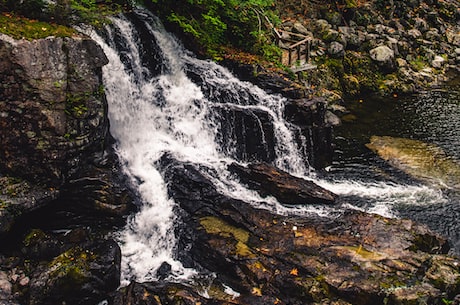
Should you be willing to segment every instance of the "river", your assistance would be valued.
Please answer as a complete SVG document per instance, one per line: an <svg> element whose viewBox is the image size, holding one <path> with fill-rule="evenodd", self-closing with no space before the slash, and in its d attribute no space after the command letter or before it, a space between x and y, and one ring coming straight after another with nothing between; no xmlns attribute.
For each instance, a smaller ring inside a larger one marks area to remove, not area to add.
<svg viewBox="0 0 460 305"><path fill-rule="evenodd" d="M330 181L354 181L359 185L367 187L376 196L363 196L363 193L343 192L354 205L365 210L389 216L409 218L428 225L431 229L449 238L455 253L460 254L460 189L440 189L432 185L417 180L385 162L365 146L372 135L399 137L418 140L441 147L448 157L456 161L460 160L460 92L457 84L453 84L442 89L423 92L410 96L381 98L371 97L347 101L348 112L342 116L343 124L335 129L335 153L333 163L326 176Z"/></svg>

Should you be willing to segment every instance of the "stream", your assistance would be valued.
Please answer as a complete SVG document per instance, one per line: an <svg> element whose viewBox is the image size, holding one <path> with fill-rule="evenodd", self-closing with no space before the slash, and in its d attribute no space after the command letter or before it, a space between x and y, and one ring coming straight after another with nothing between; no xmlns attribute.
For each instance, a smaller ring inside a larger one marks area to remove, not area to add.
<svg viewBox="0 0 460 305"><path fill-rule="evenodd" d="M112 24L103 31L90 33L91 37L100 44L109 59L109 64L103 68L103 80L109 107L111 132L116 141L116 150L122 161L124 170L139 194L142 205L139 212L131 216L126 227L116 235L122 250L122 282L156 280L158 268L165 262L171 266L171 275L178 280L194 277L195 271L184 267L175 254L177 217L174 213L176 204L167 194L167 184L158 167L161 157L167 154L182 162L197 164L209 169L203 173L222 194L245 201L256 207L287 215L316 215L320 217L338 217L347 209L357 209L392 217L408 217L422 222L451 238L458 252L460 246L459 228L455 220L460 211L457 192L445 192L418 182L388 166L364 146L371 135L380 134L411 137L445 146L448 153L460 157L458 142L460 131L458 118L458 94L447 92L433 92L395 101L372 99L350 103L349 120L336 130L336 153L334 162L326 171L315 173L309 168L304 155L305 147L299 147L295 142L295 127L283 119L285 98L267 93L250 83L240 81L226 69L210 61L200 60L183 48L175 38L164 30L157 18L143 9L136 9L131 15L112 18ZM345 198L347 203L331 207L318 206L284 207L272 197L262 198L254 191L249 190L227 171L227 166L234 162L245 164L260 161L268 162L296 176L311 180Z"/></svg>
<svg viewBox="0 0 460 305"><path fill-rule="evenodd" d="M328 179L334 181L353 181L357 184L367 186L371 196L342 191L358 208L387 216L409 218L428 225L431 229L447 237L451 243L453 252L460 254L460 189L440 189L428 183L422 182L391 166L365 146L373 135L397 137L417 140L436 145L445 152L447 157L457 162L460 158L460 92L458 86L454 84L441 90L426 91L411 96L383 98L373 97L347 101L347 107L350 112L342 116L343 124L335 129L335 150L334 161L327 174ZM403 185L404 191L400 190Z"/></svg>

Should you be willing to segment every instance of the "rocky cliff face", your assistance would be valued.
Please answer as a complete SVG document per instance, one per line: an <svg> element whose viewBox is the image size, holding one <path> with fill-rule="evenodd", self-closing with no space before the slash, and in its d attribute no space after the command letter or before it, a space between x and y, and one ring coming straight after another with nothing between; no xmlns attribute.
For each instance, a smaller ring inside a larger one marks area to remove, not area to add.
<svg viewBox="0 0 460 305"><path fill-rule="evenodd" d="M100 78L102 66L107 63L107 59L101 49L92 41L85 38L50 38L31 41L22 40L18 41L10 39L7 35L0 35L0 80L2 87L0 94L1 129L0 134L0 171L5 175L23 178L33 182L44 182L53 186L59 186L71 175L76 173L89 154L102 151L108 134L108 120L106 114L107 107Z"/></svg>
<svg viewBox="0 0 460 305"><path fill-rule="evenodd" d="M30 41L16 40L0 33L0 256L0 304L13 304L17 301L29 304L55 304L64 302L74 304L80 301L93 304L119 285L120 249L114 241L108 241L101 235L100 228L120 224L133 201L120 172L117 159L108 144L110 139L106 102L101 79L101 69L108 61L101 48L93 41L84 37L49 38ZM65 233L56 233L51 230L65 227Z"/></svg>
<svg viewBox="0 0 460 305"><path fill-rule="evenodd" d="M101 48L93 41L83 37L49 38L30 41L13 39L5 35L0 35L0 81L2 85L0 93L0 177L3 188L0 198L2 204L0 233L7 232L16 217L27 211L33 210L57 198L59 193L69 201L85 202L84 198L103 209L116 213L121 211L119 206L114 209L104 201L123 197L120 184L115 187L116 159L107 157L106 150L109 137L108 129L107 106L101 80L101 67L108 62ZM83 177L92 177L94 187L82 186ZM127 201L119 200L116 204Z"/></svg>

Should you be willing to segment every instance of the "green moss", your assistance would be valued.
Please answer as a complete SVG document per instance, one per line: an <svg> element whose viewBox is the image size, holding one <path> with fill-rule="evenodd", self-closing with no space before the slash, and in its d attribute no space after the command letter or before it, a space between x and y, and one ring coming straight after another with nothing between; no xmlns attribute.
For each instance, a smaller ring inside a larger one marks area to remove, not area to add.
<svg viewBox="0 0 460 305"><path fill-rule="evenodd" d="M204 217L200 219L200 224L203 226L207 233L212 234L217 234L222 236L231 237L243 243L247 243L249 239L249 232L243 229L232 226L227 223L221 219L216 217L210 216L208 217Z"/></svg>
<svg viewBox="0 0 460 305"><path fill-rule="evenodd" d="M66 108L65 110L66 114L70 115L76 118L82 118L87 113L88 109L86 105L88 100L93 94L92 92L83 92L85 93L73 94L67 94L66 99Z"/></svg>
<svg viewBox="0 0 460 305"><path fill-rule="evenodd" d="M3 210L8 208L11 204L8 202L1 199L0 200L0 209Z"/></svg>
<svg viewBox="0 0 460 305"><path fill-rule="evenodd" d="M50 276L55 279L59 279L64 289L69 288L71 289L73 285L78 284L82 284L85 280L89 274L90 264L95 258L95 254L90 252L86 250L83 250L79 247L74 247L58 256L54 260L50 262L49 267L52 271Z"/></svg>
<svg viewBox="0 0 460 305"><path fill-rule="evenodd" d="M418 56L409 61L409 64L411 68L417 71L421 71L422 70L428 66L427 60L422 56Z"/></svg>
<svg viewBox="0 0 460 305"><path fill-rule="evenodd" d="M228 238L232 238L236 240L235 250L235 254L246 257L253 256L253 254L250 248L247 244L249 237L249 232L243 229L232 226L221 219L214 217L210 216L208 217L204 217L200 219L200 223L208 234L215 234L224 237Z"/></svg>
<svg viewBox="0 0 460 305"><path fill-rule="evenodd" d="M23 241L23 244L27 247L33 244L39 243L40 241L45 239L47 237L45 233L42 230L38 229L32 229L29 234L27 234Z"/></svg>
<svg viewBox="0 0 460 305"><path fill-rule="evenodd" d="M0 15L0 32L10 36L16 39L24 39L31 40L36 39L45 38L49 36L64 37L68 37L73 35L77 32L73 29L65 26L48 23L17 16L12 14L4 13Z"/></svg>

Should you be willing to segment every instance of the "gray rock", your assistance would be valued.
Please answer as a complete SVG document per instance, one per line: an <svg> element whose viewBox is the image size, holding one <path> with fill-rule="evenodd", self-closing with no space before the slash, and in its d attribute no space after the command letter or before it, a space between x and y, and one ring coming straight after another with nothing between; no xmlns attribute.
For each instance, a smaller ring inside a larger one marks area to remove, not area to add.
<svg viewBox="0 0 460 305"><path fill-rule="evenodd" d="M435 28L432 28L425 32L424 37L426 39L432 41L438 41L440 39L439 30Z"/></svg>
<svg viewBox="0 0 460 305"><path fill-rule="evenodd" d="M302 24L299 22L295 22L292 28L292 32L302 34L308 36L313 36L309 30Z"/></svg>
<svg viewBox="0 0 460 305"><path fill-rule="evenodd" d="M345 26L343 26L338 28L339 33L341 33L345 35L346 37L350 37L349 36L356 33L356 30L354 28Z"/></svg>
<svg viewBox="0 0 460 305"><path fill-rule="evenodd" d="M325 121L327 125L334 126L340 126L341 124L341 119L336 115L330 111L326 111L325 116Z"/></svg>
<svg viewBox="0 0 460 305"><path fill-rule="evenodd" d="M425 19L420 18L416 18L414 19L415 23L415 28L422 32L424 32L428 30L429 28L428 24Z"/></svg>
<svg viewBox="0 0 460 305"><path fill-rule="evenodd" d="M317 21L316 19L316 28L318 32L325 32L331 29L332 27L327 20L322 19L318 19Z"/></svg>
<svg viewBox="0 0 460 305"><path fill-rule="evenodd" d="M448 29L446 32L446 37L448 42L453 45L458 47L459 45L460 47L460 33L458 30L456 31L452 29Z"/></svg>
<svg viewBox="0 0 460 305"><path fill-rule="evenodd" d="M362 31L358 31L354 34L351 34L349 38L347 40L347 46L353 48L359 48L366 40L366 34Z"/></svg>
<svg viewBox="0 0 460 305"><path fill-rule="evenodd" d="M324 36L323 39L324 40L328 42L333 41L337 41L339 38L339 32L335 30L331 29L327 30L329 31L326 31Z"/></svg>
<svg viewBox="0 0 460 305"><path fill-rule="evenodd" d="M396 61L398 67L406 67L407 65L407 61L405 59L401 58L397 58Z"/></svg>
<svg viewBox="0 0 460 305"><path fill-rule="evenodd" d="M411 29L407 31L407 34L409 38L416 39L421 37L422 35L422 33L417 29Z"/></svg>
<svg viewBox="0 0 460 305"><path fill-rule="evenodd" d="M435 68L441 68L445 63L445 59L443 57L436 55L438 56L435 56L433 60L431 62L432 67Z"/></svg>
<svg viewBox="0 0 460 305"><path fill-rule="evenodd" d="M395 64L393 63L395 55L394 56L394 51L387 46L380 46L375 48L370 51L370 55L373 60L387 67L391 67Z"/></svg>
<svg viewBox="0 0 460 305"><path fill-rule="evenodd" d="M344 55L344 45L338 42L334 41L329 45L328 52L329 54L334 57L343 57Z"/></svg>

